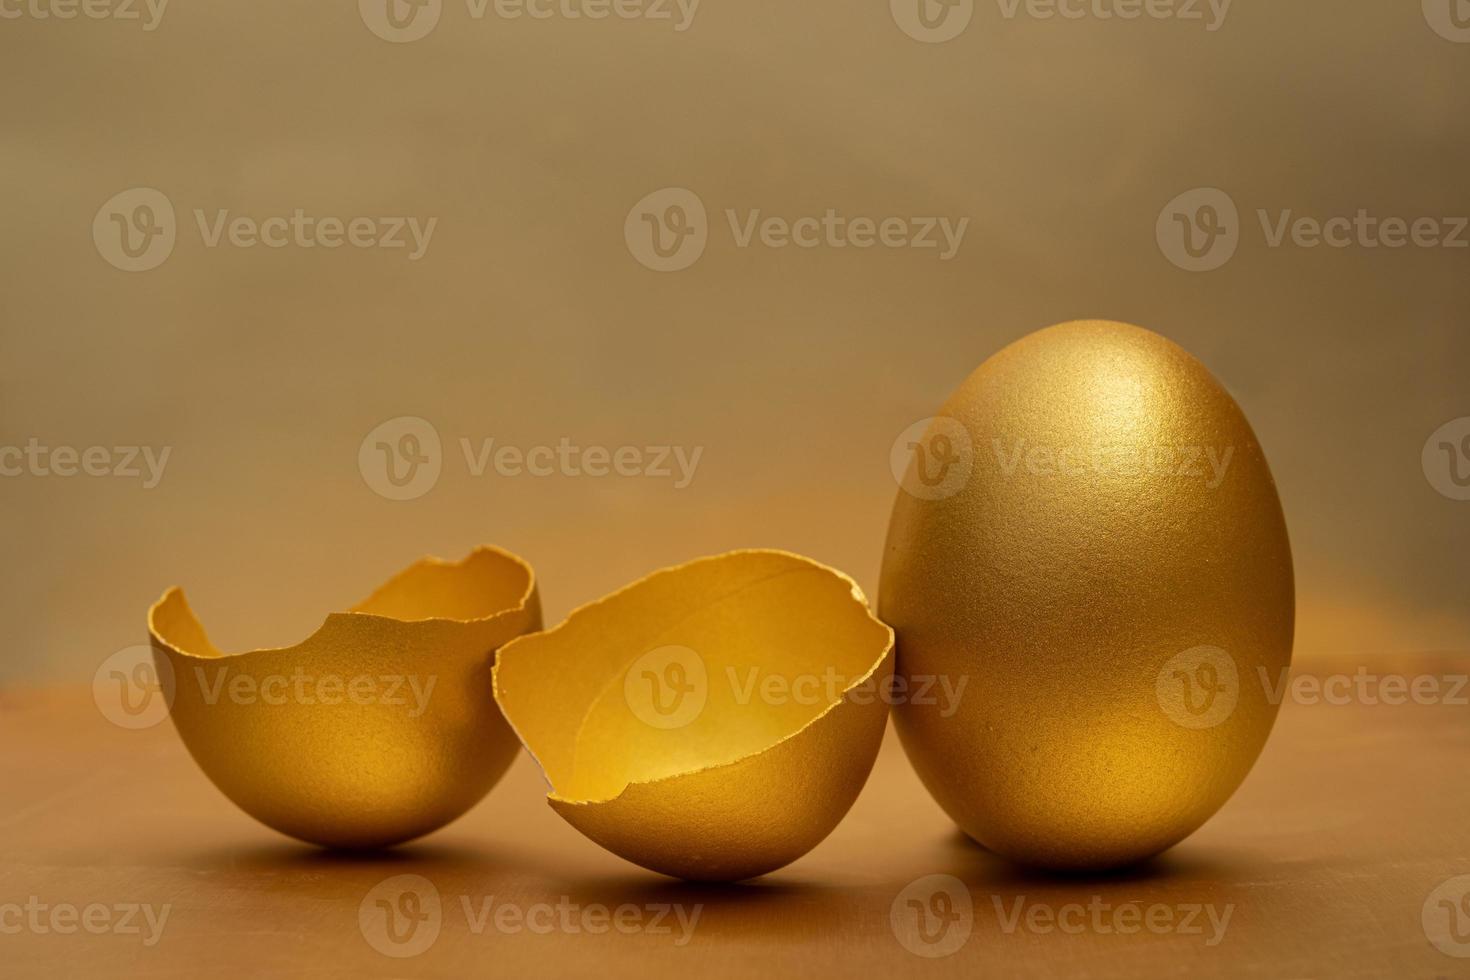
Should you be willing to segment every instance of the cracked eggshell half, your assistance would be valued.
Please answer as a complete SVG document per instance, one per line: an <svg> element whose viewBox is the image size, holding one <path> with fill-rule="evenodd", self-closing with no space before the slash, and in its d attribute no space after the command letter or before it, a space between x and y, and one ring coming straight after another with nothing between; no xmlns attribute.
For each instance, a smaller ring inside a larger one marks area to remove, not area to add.
<svg viewBox="0 0 1470 980"><path fill-rule="evenodd" d="M330 614L315 634L296 646L228 655L212 644L179 588L170 589L148 612L156 666L174 689L170 716L192 756L217 787L244 811L281 833L322 846L354 849L388 846L426 834L457 818L482 798L507 769L519 746L492 699L492 653L511 638L541 627L535 574L527 563L508 552L482 546L458 563L428 557L410 566L349 611Z"/></svg>
<svg viewBox="0 0 1470 980"><path fill-rule="evenodd" d="M583 834L632 863L667 875L695 881L735 881L771 872L803 855L829 834L854 802L871 769L884 733L892 668L892 631L873 616L859 587L849 577L803 557L775 550L749 550L701 559L660 571L581 609L550 631L523 637L501 648L495 664L495 699L548 778L550 806Z"/></svg>

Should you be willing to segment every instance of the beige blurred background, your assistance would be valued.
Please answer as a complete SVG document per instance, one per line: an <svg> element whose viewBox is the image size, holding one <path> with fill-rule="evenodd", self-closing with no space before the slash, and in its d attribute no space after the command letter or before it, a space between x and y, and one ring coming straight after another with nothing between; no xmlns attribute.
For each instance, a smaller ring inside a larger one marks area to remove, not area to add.
<svg viewBox="0 0 1470 980"><path fill-rule="evenodd" d="M1437 492L1420 456L1432 432L1470 413L1470 248L1270 247L1255 215L1470 216L1470 45L1439 34L1418 2L1233 3L1216 31L1199 20L1008 17L997 0L974 2L968 27L943 44L910 37L886 0L702 0L684 30L675 3L668 18L509 18L447 0L424 38L394 44L371 31L372 4L171 1L151 31L139 20L35 17L36 0L0 0L0 173L0 447L171 447L162 480L31 473L0 477L0 613L10 638L0 680L86 680L109 653L146 640L144 610L168 585L183 584L222 648L290 644L422 553L456 558L483 541L517 550L538 568L549 621L663 564L739 546L783 546L849 570L873 593L892 495L889 447L991 353L1024 333L1068 318L1103 317L1145 324L1189 348L1232 390L1256 428L1278 480L1298 562L1300 652L1470 650L1470 503ZM958 254L944 262L933 249L738 246L724 211L796 218L833 210L849 216L970 219ZM301 209L308 216L437 218L428 249L208 247L193 211L263 219ZM694 478L472 475L461 447L497 445L701 448ZM709 211L706 251L682 272L646 269L624 238L625 219L642 197L670 186L691 190ZM1240 209L1238 250L1213 272L1178 269L1155 237L1162 208L1197 187L1221 188ZM379 423L406 415L428 420L443 442L438 483L413 500L388 500L362 475L358 449ZM160 190L176 211L177 242L156 269L127 273L108 262L93 220L113 196L138 186Z"/></svg>

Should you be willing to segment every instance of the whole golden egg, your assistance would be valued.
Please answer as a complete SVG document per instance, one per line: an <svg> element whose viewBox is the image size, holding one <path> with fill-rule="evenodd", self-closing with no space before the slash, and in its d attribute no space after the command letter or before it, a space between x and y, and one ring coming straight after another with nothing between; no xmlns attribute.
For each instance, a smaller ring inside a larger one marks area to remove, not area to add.
<svg viewBox="0 0 1470 980"><path fill-rule="evenodd" d="M878 611L897 633L897 671L910 695L895 710L895 725L919 776L952 819L974 840L1015 861L1058 869L1103 869L1147 859L1187 837L1221 807L1247 775L1269 735L1290 657L1294 618L1294 583L1288 536L1276 488L1257 438L1232 397L1195 358L1162 336L1118 322L1088 321L1052 326L1013 343L976 368L933 419L897 448L911 455L888 531Z"/></svg>

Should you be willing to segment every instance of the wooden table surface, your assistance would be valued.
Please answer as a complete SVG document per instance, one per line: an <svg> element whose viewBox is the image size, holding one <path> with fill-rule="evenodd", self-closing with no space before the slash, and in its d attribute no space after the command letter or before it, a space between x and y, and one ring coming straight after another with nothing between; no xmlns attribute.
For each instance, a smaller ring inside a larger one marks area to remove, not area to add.
<svg viewBox="0 0 1470 980"><path fill-rule="evenodd" d="M1470 976L1470 881L1442 883L1470 872L1470 690L1458 688L1470 656L1299 663L1296 678L1348 675L1440 678L1431 703L1385 704L1353 693L1346 705L1289 696L1265 753L1236 797L1196 835L1146 867L1103 877L1057 878L1011 867L959 836L922 789L891 732L866 791L835 833L802 861L749 885L698 888L645 873L584 840L545 805L540 773L526 756L471 814L428 839L381 855L346 859L291 842L256 824L219 794L191 761L168 722L139 732L116 728L101 716L88 689L0 690L0 975L198 977L234 974L340 976L812 976L1233 977ZM402 913L402 881L426 895L423 878L439 897L437 917L418 905L420 932L404 927L397 946L363 922L384 922L380 897ZM967 891L972 911L936 920L929 945L895 924L916 894L938 913L959 908ZM948 881L950 904L932 904Z"/></svg>

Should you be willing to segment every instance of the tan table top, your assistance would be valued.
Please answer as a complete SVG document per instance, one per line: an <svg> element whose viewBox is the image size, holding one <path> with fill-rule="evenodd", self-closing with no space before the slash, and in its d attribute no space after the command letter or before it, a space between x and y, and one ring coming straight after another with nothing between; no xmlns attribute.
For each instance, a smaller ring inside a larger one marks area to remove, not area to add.
<svg viewBox="0 0 1470 980"><path fill-rule="evenodd" d="M699 888L644 873L583 839L544 804L539 771L524 755L487 799L466 817L425 841L367 859L333 856L279 837L235 809L194 766L169 724L129 733L104 721L84 688L0 691L0 973L21 977L56 975L197 977L245 972L329 976L736 976L1470 976L1470 960L1437 949L1425 925L1443 921L1439 944L1470 957L1470 898L1436 886L1470 870L1469 689L1455 690L1470 658L1427 657L1298 664L1297 678L1357 672L1441 678L1433 704L1315 703L1289 697L1263 757L1235 799L1196 835L1148 867L1101 878L1056 879L1010 867L958 835L920 786L891 732L862 798L831 837L800 862L750 885ZM952 955L931 959L908 951L889 918L900 892L922 876L943 873L962 879L974 903L969 935ZM413 934L417 955L392 959L372 947L359 924L359 909L380 881L409 873L427 878L442 900L438 936ZM169 909L159 932L141 909L125 922L127 905ZM99 931L62 934L72 907ZM593 932L605 915L630 931Z"/></svg>

